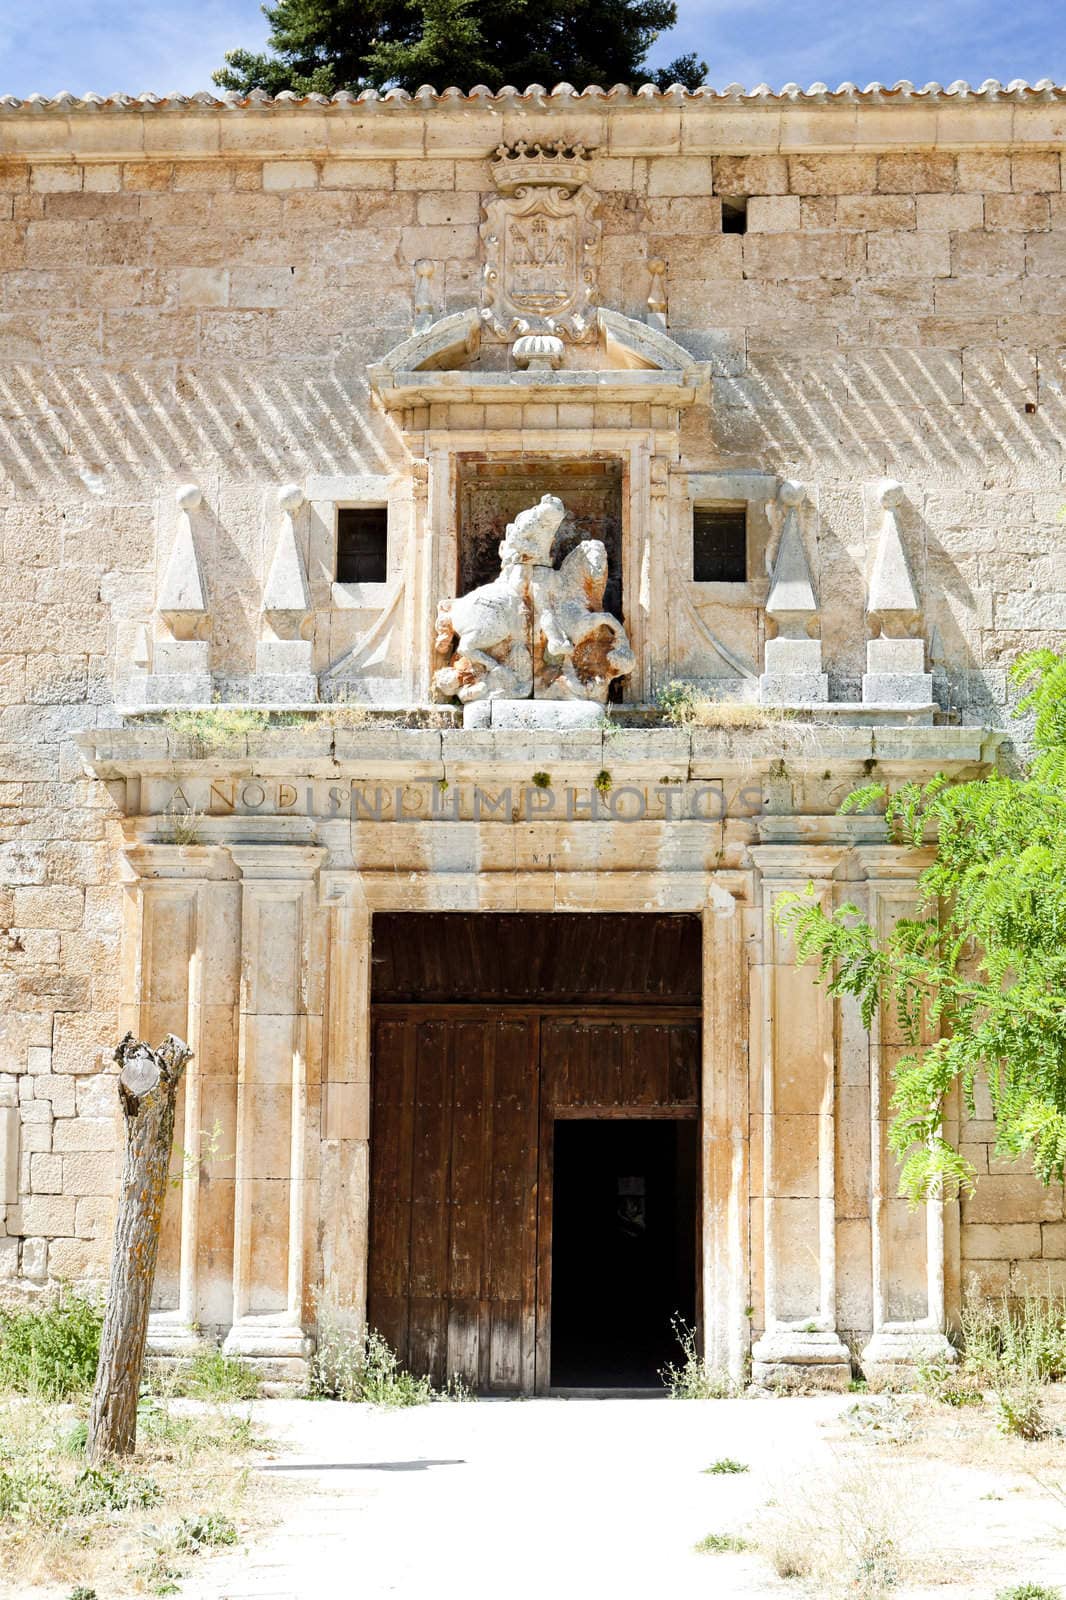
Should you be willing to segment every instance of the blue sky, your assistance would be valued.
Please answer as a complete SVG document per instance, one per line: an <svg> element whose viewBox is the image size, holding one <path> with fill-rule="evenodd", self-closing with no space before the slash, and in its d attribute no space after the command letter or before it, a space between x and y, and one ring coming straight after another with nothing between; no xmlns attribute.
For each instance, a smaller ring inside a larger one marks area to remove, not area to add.
<svg viewBox="0 0 1066 1600"><path fill-rule="evenodd" d="M650 60L662 62L691 48L710 62L709 81L719 87L731 82L799 83L911 79L916 82L1050 77L1066 80L1066 0L910 0L821 0L680 0L680 25L657 45ZM268 31L256 0L0 0L0 93L113 92L188 92L211 87L210 76L228 47L262 45Z"/></svg>

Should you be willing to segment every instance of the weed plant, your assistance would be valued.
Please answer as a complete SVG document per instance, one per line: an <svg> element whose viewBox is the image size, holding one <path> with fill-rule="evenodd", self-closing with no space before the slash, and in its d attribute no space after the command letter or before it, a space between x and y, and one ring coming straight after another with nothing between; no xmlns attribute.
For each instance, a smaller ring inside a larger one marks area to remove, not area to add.
<svg viewBox="0 0 1066 1600"><path fill-rule="evenodd" d="M452 1379L444 1394L438 1397L429 1378L415 1376L402 1367L398 1357L381 1334L372 1329L362 1332L346 1325L331 1307L319 1306L318 1340L311 1366L310 1392L313 1397L368 1403L389 1408L414 1406L428 1403L435 1398L467 1399L471 1397L460 1379Z"/></svg>
<svg viewBox="0 0 1066 1600"><path fill-rule="evenodd" d="M729 1376L711 1367L698 1352L695 1329L686 1324L680 1316L675 1316L671 1323L682 1355L678 1362L668 1363L658 1374L672 1399L697 1400L726 1398L737 1394L737 1387Z"/></svg>

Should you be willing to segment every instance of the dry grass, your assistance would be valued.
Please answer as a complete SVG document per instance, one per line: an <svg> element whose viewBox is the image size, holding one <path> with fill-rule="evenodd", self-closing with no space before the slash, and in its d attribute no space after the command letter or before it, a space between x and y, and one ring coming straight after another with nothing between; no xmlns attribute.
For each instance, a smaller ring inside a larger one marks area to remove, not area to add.
<svg viewBox="0 0 1066 1600"><path fill-rule="evenodd" d="M852 1466L787 1485L757 1523L759 1548L779 1577L795 1581L802 1590L823 1600L882 1600L908 1578L916 1567L917 1537L915 1506L919 1500L898 1470L892 1475L892 1483L864 1466Z"/></svg>
<svg viewBox="0 0 1066 1600"><path fill-rule="evenodd" d="M712 698L702 694L695 686L675 680L659 694L659 704L666 722L674 727L737 730L753 730L777 726L795 721L795 712L773 705Z"/></svg>
<svg viewBox="0 0 1066 1600"><path fill-rule="evenodd" d="M15 1594L46 1582L93 1590L108 1600L135 1594L171 1594L202 1550L237 1541L248 1527L247 1474L255 1439L247 1406L223 1408L186 1401L143 1401L134 1459L95 1471L86 1467L84 1455L85 1422L75 1406L12 1396L0 1400L0 1576Z"/></svg>

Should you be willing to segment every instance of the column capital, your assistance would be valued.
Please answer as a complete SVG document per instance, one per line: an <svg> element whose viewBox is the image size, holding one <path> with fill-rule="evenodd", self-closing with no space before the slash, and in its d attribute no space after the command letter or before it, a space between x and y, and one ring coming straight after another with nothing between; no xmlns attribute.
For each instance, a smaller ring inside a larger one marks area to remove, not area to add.
<svg viewBox="0 0 1066 1600"><path fill-rule="evenodd" d="M244 880L304 879L309 880L313 878L328 855L326 847L295 843L275 843L233 844L228 846L228 852Z"/></svg>
<svg viewBox="0 0 1066 1600"><path fill-rule="evenodd" d="M777 879L793 883L805 883L810 880L830 880L851 848L849 845L798 843L771 843L749 846L749 853L763 878Z"/></svg>

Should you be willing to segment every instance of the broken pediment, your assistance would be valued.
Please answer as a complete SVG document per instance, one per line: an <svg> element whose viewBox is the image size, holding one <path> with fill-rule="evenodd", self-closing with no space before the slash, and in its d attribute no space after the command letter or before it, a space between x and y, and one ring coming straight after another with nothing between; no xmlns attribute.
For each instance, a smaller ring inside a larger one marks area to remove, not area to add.
<svg viewBox="0 0 1066 1600"><path fill-rule="evenodd" d="M709 364L695 359L665 332L601 306L589 318L595 337L592 346L567 346L558 363L538 360L522 369L504 346L496 347L506 365L495 367L484 359L482 316L474 309L446 316L406 339L367 370L371 388L389 412L401 412L413 406L446 403L604 402L690 406L709 383Z"/></svg>

